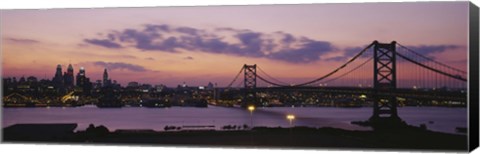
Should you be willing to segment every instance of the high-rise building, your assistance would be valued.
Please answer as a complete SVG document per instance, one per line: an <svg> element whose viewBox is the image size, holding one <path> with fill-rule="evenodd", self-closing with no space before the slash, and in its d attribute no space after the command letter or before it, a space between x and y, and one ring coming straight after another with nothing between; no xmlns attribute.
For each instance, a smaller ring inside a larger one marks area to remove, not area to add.
<svg viewBox="0 0 480 154"><path fill-rule="evenodd" d="M83 68L82 66L77 74L76 79L76 86L82 87L85 83L86 75L84 66Z"/></svg>
<svg viewBox="0 0 480 154"><path fill-rule="evenodd" d="M213 83L211 82L209 82L207 86L207 90L211 90L215 88Z"/></svg>
<svg viewBox="0 0 480 154"><path fill-rule="evenodd" d="M37 78L33 76L29 76L27 79L27 81L29 84L34 83L35 83L39 80Z"/></svg>
<svg viewBox="0 0 480 154"><path fill-rule="evenodd" d="M65 86L69 88L73 88L74 84L74 79L73 66L70 64L69 63L67 70L68 71L64 73L64 82Z"/></svg>
<svg viewBox="0 0 480 154"><path fill-rule="evenodd" d="M22 84L26 82L26 80L24 76L22 76L19 81L20 84Z"/></svg>
<svg viewBox="0 0 480 154"><path fill-rule="evenodd" d="M104 69L103 78L103 86L106 87L104 86L109 86L111 83L111 81L108 77L108 73L106 68Z"/></svg>
<svg viewBox="0 0 480 154"><path fill-rule="evenodd" d="M64 79L62 73L62 66L59 64L58 63L56 70L55 75L52 80L53 84L56 89L60 89L63 88L64 84Z"/></svg>
<svg viewBox="0 0 480 154"><path fill-rule="evenodd" d="M159 85L155 85L155 88L156 92L161 92L167 87L165 85L161 84Z"/></svg>
<svg viewBox="0 0 480 154"><path fill-rule="evenodd" d="M127 87L132 88L137 88L139 85L139 83L134 81L130 82L127 84Z"/></svg>
<svg viewBox="0 0 480 154"><path fill-rule="evenodd" d="M96 80L95 84L94 82L93 88L98 89L102 87L102 80Z"/></svg>
<svg viewBox="0 0 480 154"><path fill-rule="evenodd" d="M82 66L77 74L76 79L76 86L83 91L83 94L88 95L89 95L92 87L92 83L90 81L86 76L85 68L83 67Z"/></svg>

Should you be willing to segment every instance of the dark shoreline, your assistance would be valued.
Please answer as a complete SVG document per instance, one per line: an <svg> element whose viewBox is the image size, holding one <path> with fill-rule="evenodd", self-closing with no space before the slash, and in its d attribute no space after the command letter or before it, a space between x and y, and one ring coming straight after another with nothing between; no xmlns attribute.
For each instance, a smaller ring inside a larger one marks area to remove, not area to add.
<svg viewBox="0 0 480 154"><path fill-rule="evenodd" d="M72 128L70 132L59 133L58 128L56 131L50 130L55 125L61 126L67 130L67 124L53 124L43 130L38 130L26 134L20 129L4 128L3 141L15 143L55 143L84 144L141 145L164 146L197 146L220 147L245 147L268 148L341 148L401 150L421 150L460 151L465 152L467 149L467 136L428 131L412 127L407 128L376 131L352 131L334 128L311 128L305 127L283 128L278 128L256 127L251 130L217 131L211 130L179 131L128 130L119 130L111 132L106 128L102 126L96 127L98 129L74 132ZM70 124L69 129L77 124Z"/></svg>

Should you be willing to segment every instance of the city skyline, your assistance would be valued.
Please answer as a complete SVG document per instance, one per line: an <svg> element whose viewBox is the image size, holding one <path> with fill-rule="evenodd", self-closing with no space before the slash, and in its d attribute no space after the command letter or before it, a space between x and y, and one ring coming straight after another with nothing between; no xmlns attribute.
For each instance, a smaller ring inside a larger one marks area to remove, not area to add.
<svg viewBox="0 0 480 154"><path fill-rule="evenodd" d="M55 65L60 64L65 68L70 62L77 73L80 67L88 68L88 76L93 81L102 79L103 69L108 67L110 76L123 85L133 81L151 84L164 84L168 86L175 86L184 82L196 86L216 82L221 86L227 85L244 64L257 64L274 76L282 80L294 83L306 81L329 72L346 61L362 48L374 40L385 42L395 41L419 50L419 52L462 70L466 70L467 62L467 10L462 9L469 4L465 2L438 2L434 3L403 3L399 4L387 3L361 4L274 5L254 6L196 7L120 8L90 9L16 10L2 11L2 25L3 77L35 76L41 78L45 76L49 79L53 78ZM382 22L375 23L377 19L382 19ZM345 12L339 10L350 10Z"/></svg>
<svg viewBox="0 0 480 154"><path fill-rule="evenodd" d="M475 101L471 93L479 90L470 84L475 82L479 73L471 70L479 65L470 63L479 60L474 57L475 40L478 21L474 20L479 9L469 1L449 2L396 2L265 5L222 6L99 8L21 9L0 10L0 40L2 88L2 140L10 142L26 142L92 144L180 145L253 147L395 149L464 151L472 148L472 130L477 130L472 124L479 120L467 114L475 113Z"/></svg>

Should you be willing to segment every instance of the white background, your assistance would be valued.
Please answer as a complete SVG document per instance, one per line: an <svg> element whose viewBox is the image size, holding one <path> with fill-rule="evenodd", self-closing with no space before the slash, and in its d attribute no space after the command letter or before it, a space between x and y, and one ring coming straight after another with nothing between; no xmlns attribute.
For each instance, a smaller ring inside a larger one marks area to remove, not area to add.
<svg viewBox="0 0 480 154"><path fill-rule="evenodd" d="M293 153L298 154L329 153L335 154L352 153L366 154L375 153L420 153L418 152L405 151L401 152L393 152L374 150L357 150L353 149L347 150L319 149L315 150L269 149L235 148L177 147L141 146L121 146L105 145L101 146L73 145L45 144L14 144L2 143L0 146L0 153L40 153L44 153L53 154L51 153L86 154L100 153L119 154L162 153L171 154L181 154L185 153L194 154L201 154L205 153L212 154L241 154L262 153L289 154ZM235 5L258 4L292 4L325 3L338 3L361 2L377 2L380 0L232 0L228 1L220 0L178 0L166 2L155 0L4 0L0 2L0 9L20 9L70 8L115 7L131 7L154 6L193 6L216 5ZM423 1L426 0L387 0L390 2ZM478 7L480 0L472 0ZM473 153L480 153L478 149ZM425 154L430 152L420 152Z"/></svg>

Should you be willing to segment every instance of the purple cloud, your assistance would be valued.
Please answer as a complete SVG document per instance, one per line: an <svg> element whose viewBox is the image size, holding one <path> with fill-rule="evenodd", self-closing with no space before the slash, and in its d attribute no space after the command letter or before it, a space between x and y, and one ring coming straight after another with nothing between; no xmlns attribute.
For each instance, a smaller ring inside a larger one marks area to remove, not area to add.
<svg viewBox="0 0 480 154"><path fill-rule="evenodd" d="M177 33L178 32L187 34L192 35L196 35L202 30L194 29L196 28L184 27L178 27L180 28L176 28Z"/></svg>
<svg viewBox="0 0 480 154"><path fill-rule="evenodd" d="M137 57L129 55L121 55L117 57L119 57L129 59L137 59Z"/></svg>
<svg viewBox="0 0 480 154"><path fill-rule="evenodd" d="M145 60L149 60L154 61L155 59L151 57L147 57L149 58L145 58Z"/></svg>
<svg viewBox="0 0 480 154"><path fill-rule="evenodd" d="M119 48L123 48L122 47L120 44L116 43L112 40L106 39L84 39L85 42L88 43L95 45L101 46L103 47L115 49Z"/></svg>
<svg viewBox="0 0 480 154"><path fill-rule="evenodd" d="M17 43L32 44L39 43L39 41L31 39L27 39L11 38L6 38L6 40L12 42Z"/></svg>
<svg viewBox="0 0 480 154"><path fill-rule="evenodd" d="M462 46L456 45L422 45L418 46L408 46L406 47L418 53L425 55L427 55L435 53L439 53L443 52L447 50L451 50L460 48Z"/></svg>
<svg viewBox="0 0 480 154"><path fill-rule="evenodd" d="M304 39L302 44L300 48L296 49L292 49L286 50L279 52L274 53L268 56L273 58L274 59L278 59L295 63L306 63L319 60L322 58L320 56L331 51L334 49L332 45L328 42L320 41L316 41L308 39Z"/></svg>
<svg viewBox="0 0 480 154"><path fill-rule="evenodd" d="M112 48L126 46L131 46L144 52L153 51L177 53L184 51L188 51L203 52L247 57L264 58L292 63L308 63L320 60L323 54L333 51L334 47L329 42L310 39L308 38L295 36L284 32L276 32L270 34L252 31L247 29L221 28L217 28L212 31L187 27L177 27L164 24L157 25L151 24L147 24L141 29L126 29L119 31L113 31L106 35L107 37L103 39L85 39L91 44ZM236 39L236 44L231 41L227 41L226 37Z"/></svg>
<svg viewBox="0 0 480 154"><path fill-rule="evenodd" d="M420 54L430 58L433 59L435 58L431 55L435 53L440 53L449 50L457 49L462 47L463 46L455 45L421 45L419 46L405 46L408 48ZM357 54L367 46L368 45L365 45L361 47L352 47L344 49L344 55L330 58L325 60L336 61L345 61L351 58ZM366 58L368 58L373 56L373 47L371 47L368 51L364 53L361 57ZM406 53L403 48L397 46L397 52L401 53L407 56ZM405 61L402 59L397 59L400 61ZM426 60L424 59L416 59L419 60ZM410 54L410 52L407 53Z"/></svg>
<svg viewBox="0 0 480 154"><path fill-rule="evenodd" d="M149 71L143 67L143 66L131 64L120 62L109 62L97 61L93 63L95 66L99 66L104 67L111 70L127 70L135 72L142 72Z"/></svg>
<svg viewBox="0 0 480 154"><path fill-rule="evenodd" d="M153 32L160 31L168 32L172 31L169 29L171 29L169 25L162 24L160 25L148 24L143 26L145 26L145 31L149 31Z"/></svg>

